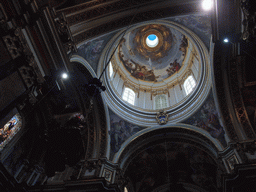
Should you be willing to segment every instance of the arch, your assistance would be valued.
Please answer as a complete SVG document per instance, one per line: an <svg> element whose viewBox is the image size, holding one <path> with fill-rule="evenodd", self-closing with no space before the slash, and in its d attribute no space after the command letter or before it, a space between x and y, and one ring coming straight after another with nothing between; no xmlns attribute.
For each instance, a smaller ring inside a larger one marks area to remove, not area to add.
<svg viewBox="0 0 256 192"><path fill-rule="evenodd" d="M210 136L210 134L204 130L194 126L178 123L179 124L166 125L158 126L147 128L135 134L123 143L120 150L116 153L113 159L113 163L120 163L120 167L123 168L127 161L134 155L132 151L136 151L154 140L157 140L157 137L152 138L152 135L159 135L158 139L163 139L169 135L169 138L182 138L188 141L192 141L192 140L209 152L216 160L218 152L224 150L220 142ZM143 141L145 137L148 140Z"/></svg>
<svg viewBox="0 0 256 192"><path fill-rule="evenodd" d="M97 77L96 73L95 72L89 63L82 57L78 55L72 55L70 59L71 62L77 62L85 66L85 68L89 71L93 78Z"/></svg>
<svg viewBox="0 0 256 192"><path fill-rule="evenodd" d="M110 148L110 143L109 145L107 134L110 129L109 122L110 122L108 116L105 114L108 114L108 109L104 99L103 100L101 95L105 93L101 93L99 97L94 97L93 100L95 100L94 104L94 108L93 112L92 117L97 117L102 120L94 122L95 126L94 125L90 133L91 135L94 139L87 137L92 141L88 141L88 143L91 142L90 150L92 151L91 158L109 157L108 156ZM81 64L88 72L87 71L88 76L92 75L90 76L92 77L86 77L88 81L88 78L97 78L97 76L90 64L83 58L82 57L77 55L73 55L70 59L71 62ZM80 86L77 87L78 91L83 93L85 90ZM88 106L86 107L86 104L84 104L86 109Z"/></svg>

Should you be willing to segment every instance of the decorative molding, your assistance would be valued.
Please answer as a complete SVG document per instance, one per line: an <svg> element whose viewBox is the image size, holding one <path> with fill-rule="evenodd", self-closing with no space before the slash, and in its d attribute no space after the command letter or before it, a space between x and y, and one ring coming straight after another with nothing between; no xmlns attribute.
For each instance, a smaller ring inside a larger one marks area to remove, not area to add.
<svg viewBox="0 0 256 192"><path fill-rule="evenodd" d="M27 86L27 87L31 87L32 84L39 83L43 83L44 79L40 71L40 70L36 64L35 59L31 51L23 34L21 29L20 28L16 28L13 36L9 35L3 37L3 39L7 47L7 48L13 59L15 59L20 56L24 56L26 61L27 65L21 67L19 70Z"/></svg>
<svg viewBox="0 0 256 192"><path fill-rule="evenodd" d="M228 136L229 134L230 139L234 141L238 141L238 136L236 132L235 131L232 121L231 116L229 112L229 108L227 104L226 95L226 85L223 76L224 75L223 72L222 66L221 55L223 50L221 46L223 46L220 44L215 44L214 50L215 60L213 64L214 68L215 82L215 86L219 104L220 109L223 115L224 122L223 122L227 131Z"/></svg>
<svg viewBox="0 0 256 192"><path fill-rule="evenodd" d="M226 160L229 166L229 168L232 172L234 170L234 166L239 163L237 158L235 154L232 155Z"/></svg>
<svg viewBox="0 0 256 192"><path fill-rule="evenodd" d="M103 4L105 2L109 2L109 0L97 0L95 1L86 2L82 4L81 4L71 7L63 9L61 9L56 11L57 13L62 12L66 15L72 15L70 14L74 15L72 14L77 13L81 10L86 10L88 8L92 8L93 6L97 6L99 4Z"/></svg>
<svg viewBox="0 0 256 192"><path fill-rule="evenodd" d="M67 52L77 52L77 48L74 42L73 37L71 33L70 28L65 15L63 13L60 15L54 20L56 25L57 31L66 51Z"/></svg>
<svg viewBox="0 0 256 192"><path fill-rule="evenodd" d="M236 64L240 61L239 58L241 57L239 57L234 60L231 60L229 64L230 68L229 72L230 86L230 90L232 97L233 103L237 118L242 126L246 134L247 138L251 139L255 138L255 133L248 117L243 101L242 94L240 90L239 83L239 79L238 75L239 71L238 64Z"/></svg>
<svg viewBox="0 0 256 192"><path fill-rule="evenodd" d="M7 22L8 18L7 14L6 13L2 4L1 2L0 5L0 16L1 14L0 20L0 24L2 24L6 22Z"/></svg>
<svg viewBox="0 0 256 192"><path fill-rule="evenodd" d="M118 164L114 164L109 161L105 158L102 158L98 159L91 159L83 160L79 163L79 167L73 174L72 178L77 178L75 179L81 180L91 178L97 178L101 177L106 179L105 180L109 183L107 184L113 184L117 182L118 180L118 175L120 171Z"/></svg>
<svg viewBox="0 0 256 192"><path fill-rule="evenodd" d="M196 1L188 4L177 5L175 6L171 6L171 4L165 1L161 1L161 3L156 1L155 2L151 2L151 6L149 3L148 10L143 10L144 12L139 13L139 17L136 17L131 24L133 24L150 20L164 18L164 17L168 17L176 14L178 9L179 11L182 7L184 11L183 13L185 14L197 9L198 6ZM109 20L108 23L100 24L97 26L87 29L82 32L75 35L74 38L74 42L77 44L81 43L86 40L90 39L93 37L98 36L103 33L105 33L128 26L126 24L131 22L133 17L134 17L134 14L130 15L124 15L120 18L116 17L113 16L114 20ZM97 13L97 10L93 10L95 14L89 14L85 12L84 15L79 16L81 17L76 16L76 19L68 20L69 23L74 23L72 22L78 23L77 19L84 22L85 21L89 22L90 20L90 15L93 15L94 19L96 14L100 15L99 16L99 17L104 15L103 14L107 12L105 12ZM131 5L131 4L124 1L119 1L115 6L113 10L114 11L118 9L118 7L124 8L125 6L126 11ZM140 5L138 4L137 6L131 7L131 11L126 12L129 13L134 13L134 10L138 7L135 7ZM112 9L108 8L108 14L110 14ZM185 5L190 7L188 9L184 9ZM157 9L152 9L152 7L159 8L156 10ZM122 3L127 3L123 6L122 7Z"/></svg>
<svg viewBox="0 0 256 192"><path fill-rule="evenodd" d="M193 126L182 124L169 124L164 125L160 125L144 129L141 132L137 133L131 137L122 144L122 149L117 152L112 161L115 163L119 162L122 169L124 168L124 164L134 157L133 150L141 149L137 153L144 148L143 143L147 143L151 141L149 138L153 135L159 135L160 132L162 136L159 138L164 139L164 134L169 133L166 135L170 138L179 140L179 142L185 141L194 145L202 149L208 153L215 159L217 159L218 155L217 151L222 151L223 149L220 143L210 136L210 134L205 131L203 131L199 128L194 129ZM156 137L151 139L157 139Z"/></svg>
<svg viewBox="0 0 256 192"><path fill-rule="evenodd" d="M12 58L14 59L20 56L22 51L21 45L19 39L16 35L12 36L10 35L6 35L8 36L4 36L3 39L8 50Z"/></svg>
<svg viewBox="0 0 256 192"><path fill-rule="evenodd" d="M255 16L256 11L254 7L253 9L253 3L255 3L251 0L241 0L241 8L243 13L244 19L242 23L244 25L244 29L241 36L243 40L247 40L251 37L256 37L256 30L255 32L256 24L256 14Z"/></svg>

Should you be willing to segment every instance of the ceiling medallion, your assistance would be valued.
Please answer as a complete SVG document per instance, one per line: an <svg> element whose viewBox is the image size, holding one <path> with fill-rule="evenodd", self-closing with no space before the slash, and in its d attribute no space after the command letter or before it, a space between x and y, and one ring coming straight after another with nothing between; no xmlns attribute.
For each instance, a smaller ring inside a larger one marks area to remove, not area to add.
<svg viewBox="0 0 256 192"><path fill-rule="evenodd" d="M156 117L158 124L163 125L167 123L168 121L168 113L167 115L166 111L161 110L157 113Z"/></svg>

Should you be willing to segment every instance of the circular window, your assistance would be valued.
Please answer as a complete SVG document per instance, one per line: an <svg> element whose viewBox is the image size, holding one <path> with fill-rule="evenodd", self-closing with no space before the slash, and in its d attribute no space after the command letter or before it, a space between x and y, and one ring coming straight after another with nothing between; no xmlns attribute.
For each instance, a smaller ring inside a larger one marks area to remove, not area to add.
<svg viewBox="0 0 256 192"><path fill-rule="evenodd" d="M146 38L146 42L147 46L152 47L152 48L157 46L159 42L159 40L157 36L153 34L151 34Z"/></svg>

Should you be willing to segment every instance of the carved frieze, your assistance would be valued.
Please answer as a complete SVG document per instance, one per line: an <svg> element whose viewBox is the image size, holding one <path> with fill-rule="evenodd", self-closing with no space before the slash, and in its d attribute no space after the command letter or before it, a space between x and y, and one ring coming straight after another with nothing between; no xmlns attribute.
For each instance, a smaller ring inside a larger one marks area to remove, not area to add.
<svg viewBox="0 0 256 192"><path fill-rule="evenodd" d="M22 51L21 45L18 37L16 36L6 35L8 36L4 36L3 39L10 54L13 59L14 59L20 56Z"/></svg>

